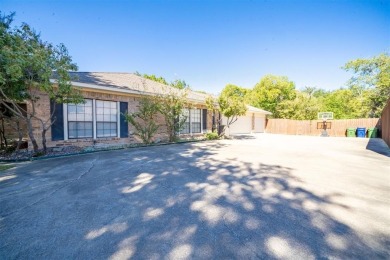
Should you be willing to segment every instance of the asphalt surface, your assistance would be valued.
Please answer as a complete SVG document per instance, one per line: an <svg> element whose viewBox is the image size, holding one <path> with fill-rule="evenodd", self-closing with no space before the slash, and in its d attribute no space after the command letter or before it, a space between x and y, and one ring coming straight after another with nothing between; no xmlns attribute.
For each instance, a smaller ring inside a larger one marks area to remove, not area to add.
<svg viewBox="0 0 390 260"><path fill-rule="evenodd" d="M202 259L320 259L324 258L347 259L390 259L390 151L381 139L329 138L261 134L256 136L246 136L233 140L182 144L114 151L17 164L15 168L0 172L0 259Z"/></svg>

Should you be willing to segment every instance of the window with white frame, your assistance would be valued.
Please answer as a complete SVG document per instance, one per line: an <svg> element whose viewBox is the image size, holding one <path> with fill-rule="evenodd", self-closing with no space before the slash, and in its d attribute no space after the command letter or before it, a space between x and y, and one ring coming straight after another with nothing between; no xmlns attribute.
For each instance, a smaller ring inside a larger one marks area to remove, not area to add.
<svg viewBox="0 0 390 260"><path fill-rule="evenodd" d="M107 101L96 100L96 136L99 137L116 137L117 135L117 125L118 115L117 102Z"/></svg>
<svg viewBox="0 0 390 260"><path fill-rule="evenodd" d="M189 109L183 109L181 117L181 120L184 116L186 119L186 120L183 124L182 129L180 131L181 134L189 134L190 132L190 113Z"/></svg>
<svg viewBox="0 0 390 260"><path fill-rule="evenodd" d="M201 133L201 109L183 109L182 114L182 116L186 116L186 120L181 131L180 130L180 134L186 134Z"/></svg>
<svg viewBox="0 0 390 260"><path fill-rule="evenodd" d="M81 138L89 138L93 137L93 102L89 99L85 99L85 103L79 104L68 104L67 114L68 122L68 136L70 139Z"/></svg>
<svg viewBox="0 0 390 260"><path fill-rule="evenodd" d="M191 129L191 133L201 133L201 110L199 109L191 109L190 112Z"/></svg>

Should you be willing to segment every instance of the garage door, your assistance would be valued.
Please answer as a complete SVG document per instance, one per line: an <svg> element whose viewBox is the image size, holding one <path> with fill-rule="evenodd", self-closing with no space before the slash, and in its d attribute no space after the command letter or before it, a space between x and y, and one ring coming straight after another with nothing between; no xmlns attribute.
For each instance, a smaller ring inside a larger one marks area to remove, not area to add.
<svg viewBox="0 0 390 260"><path fill-rule="evenodd" d="M255 120L254 132L260 133L264 132L265 124L265 117L259 116L257 116L256 115Z"/></svg>
<svg viewBox="0 0 390 260"><path fill-rule="evenodd" d="M237 121L233 123L230 127L230 134L247 134L251 133L252 127L252 117L250 116L240 116Z"/></svg>

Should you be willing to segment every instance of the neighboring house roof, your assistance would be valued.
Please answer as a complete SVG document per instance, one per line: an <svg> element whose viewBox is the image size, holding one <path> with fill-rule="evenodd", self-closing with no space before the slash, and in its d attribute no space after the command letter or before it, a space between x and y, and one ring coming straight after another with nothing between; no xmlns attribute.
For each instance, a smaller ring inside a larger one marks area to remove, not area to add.
<svg viewBox="0 0 390 260"><path fill-rule="evenodd" d="M69 72L73 79L71 83L74 86L85 88L104 90L142 95L158 95L170 93L178 93L182 91L170 86L159 83L142 77L132 73L101 72ZM187 98L192 101L204 103L208 95L192 91L188 91ZM55 83L56 76L54 73L52 82Z"/></svg>
<svg viewBox="0 0 390 260"><path fill-rule="evenodd" d="M248 109L248 112L256 113L260 113L268 115L271 115L272 113L268 111L264 110L248 105L246 105Z"/></svg>

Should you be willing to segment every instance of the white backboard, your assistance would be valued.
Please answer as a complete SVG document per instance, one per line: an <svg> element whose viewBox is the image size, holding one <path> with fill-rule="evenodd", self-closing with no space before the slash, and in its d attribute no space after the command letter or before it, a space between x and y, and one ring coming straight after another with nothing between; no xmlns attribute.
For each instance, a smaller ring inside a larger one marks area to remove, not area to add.
<svg viewBox="0 0 390 260"><path fill-rule="evenodd" d="M318 115L318 119L323 120L332 120L333 118L333 112L319 112Z"/></svg>

